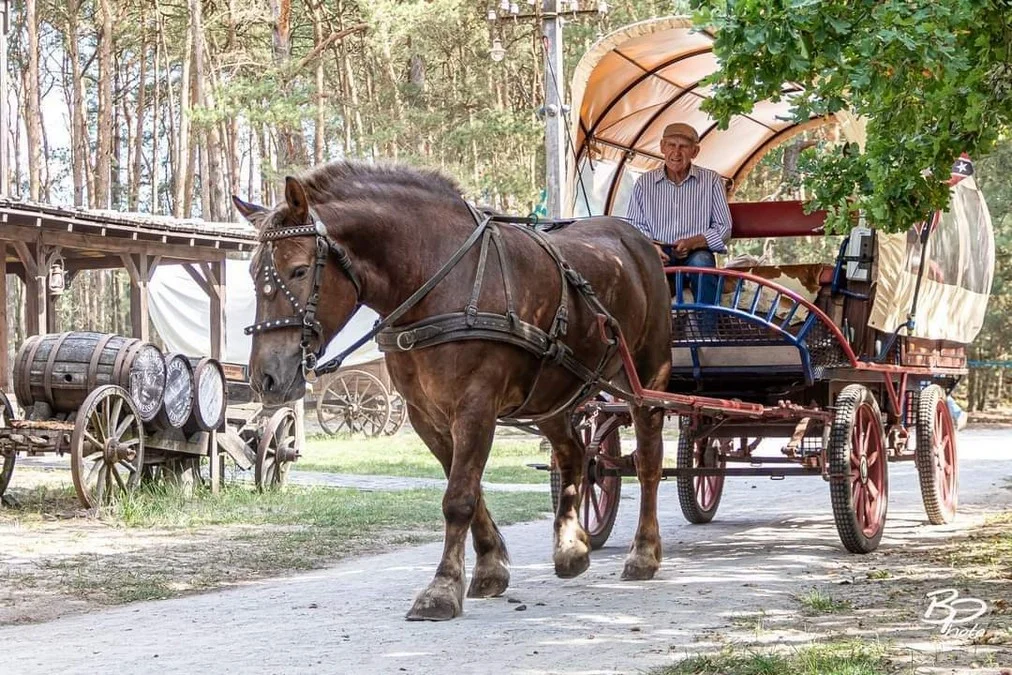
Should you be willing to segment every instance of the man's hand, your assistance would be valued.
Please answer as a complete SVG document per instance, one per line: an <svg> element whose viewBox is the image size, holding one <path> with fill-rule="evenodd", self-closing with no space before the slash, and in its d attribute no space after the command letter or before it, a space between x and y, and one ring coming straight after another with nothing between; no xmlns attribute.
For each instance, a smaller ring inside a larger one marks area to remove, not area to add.
<svg viewBox="0 0 1012 675"><path fill-rule="evenodd" d="M695 250L703 248L708 249L708 244L704 236L700 235L677 240L673 245L674 252L677 258L682 259L687 258L689 254Z"/></svg>
<svg viewBox="0 0 1012 675"><path fill-rule="evenodd" d="M673 243L673 251L676 257L680 259L686 259L693 249L695 248L691 246L692 242L690 238L681 239Z"/></svg>
<svg viewBox="0 0 1012 675"><path fill-rule="evenodd" d="M663 264L667 264L670 260L669 256L666 254L660 244L654 244L656 250L662 263Z"/></svg>

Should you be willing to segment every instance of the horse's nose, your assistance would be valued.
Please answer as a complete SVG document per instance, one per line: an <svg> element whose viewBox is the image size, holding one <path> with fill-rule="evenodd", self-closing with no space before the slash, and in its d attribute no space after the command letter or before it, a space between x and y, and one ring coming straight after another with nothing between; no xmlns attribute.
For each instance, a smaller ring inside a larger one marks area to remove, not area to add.
<svg viewBox="0 0 1012 675"><path fill-rule="evenodd" d="M264 373L261 380L261 391L267 393L273 392L276 383L274 379L270 374Z"/></svg>

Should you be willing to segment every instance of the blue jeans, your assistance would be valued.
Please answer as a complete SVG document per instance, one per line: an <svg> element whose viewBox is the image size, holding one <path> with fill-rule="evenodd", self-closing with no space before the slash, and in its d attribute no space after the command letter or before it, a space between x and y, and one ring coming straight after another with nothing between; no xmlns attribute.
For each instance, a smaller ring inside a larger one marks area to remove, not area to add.
<svg viewBox="0 0 1012 675"><path fill-rule="evenodd" d="M676 258L673 247L663 246L663 251L669 258L669 262L664 266L673 267L696 267L717 268L714 253L707 249L697 249L691 252L684 258ZM695 302L709 304L719 304L718 289L718 279L716 275L704 275L701 280L695 275L689 275L688 278ZM669 274L668 277L673 299L675 297L675 274Z"/></svg>

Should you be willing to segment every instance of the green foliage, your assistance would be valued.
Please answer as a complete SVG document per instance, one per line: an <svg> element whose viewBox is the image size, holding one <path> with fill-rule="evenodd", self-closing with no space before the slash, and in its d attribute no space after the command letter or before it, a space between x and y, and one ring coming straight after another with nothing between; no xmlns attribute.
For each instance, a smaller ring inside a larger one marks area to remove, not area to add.
<svg viewBox="0 0 1012 675"><path fill-rule="evenodd" d="M735 2L691 0L699 22L718 28L714 49L722 65L714 80L714 95L705 108L724 126L732 115L749 112L757 100L781 100L789 83L801 84L811 95L794 100L796 117L801 120L846 110L868 119L865 152L849 146L814 160L811 173L806 179L814 206L832 211L832 227L843 229L851 212L861 209L869 221L883 230L902 231L948 203L948 191L944 183L956 158L964 151L977 158L987 152L1012 119L1012 14L1008 0L858 0L846 3L827 3L808 0L739 0Z"/></svg>

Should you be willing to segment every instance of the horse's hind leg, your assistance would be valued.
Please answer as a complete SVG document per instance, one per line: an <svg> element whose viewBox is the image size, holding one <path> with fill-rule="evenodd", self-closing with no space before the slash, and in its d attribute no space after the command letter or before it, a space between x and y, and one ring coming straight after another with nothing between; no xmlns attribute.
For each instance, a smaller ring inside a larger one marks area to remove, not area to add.
<svg viewBox="0 0 1012 675"><path fill-rule="evenodd" d="M622 578L626 580L647 580L653 577L661 562L662 552L657 515L657 492L662 473L662 433L664 421L664 411L643 406L631 406L637 440L636 467L641 490L639 522L633 543L625 563Z"/></svg>
<svg viewBox="0 0 1012 675"><path fill-rule="evenodd" d="M480 481L491 445L496 420L494 411L473 409L457 411L451 423L451 432L453 440L453 454L447 486L442 503L445 522L444 549L442 558L434 577L426 589L419 594L407 616L408 620L448 620L462 613L465 575L464 569L466 537L469 528L482 503Z"/></svg>
<svg viewBox="0 0 1012 675"><path fill-rule="evenodd" d="M579 488L582 479L584 455L584 448L573 427L571 420L571 411L567 411L550 419L540 422L538 426L552 444L555 460L561 479L559 502L554 524L554 551L553 558L557 577L568 578L577 576L589 568L591 547L589 536L578 520Z"/></svg>
<svg viewBox="0 0 1012 675"><path fill-rule="evenodd" d="M471 525L472 539L477 558L466 597L472 598L495 597L504 594L509 584L510 576L508 552L502 536L488 510L482 492L479 487L478 503ZM412 426L441 464L447 477L449 477L453 459L453 439L448 430L440 430L434 426L425 414L409 406L408 411Z"/></svg>

